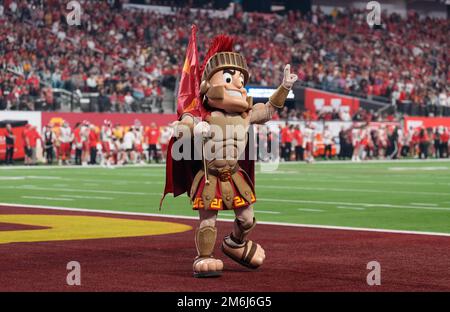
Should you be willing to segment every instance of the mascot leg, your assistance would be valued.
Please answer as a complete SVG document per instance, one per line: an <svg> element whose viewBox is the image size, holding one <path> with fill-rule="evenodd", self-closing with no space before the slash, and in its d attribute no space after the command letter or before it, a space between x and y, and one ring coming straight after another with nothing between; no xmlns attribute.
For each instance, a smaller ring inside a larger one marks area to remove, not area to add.
<svg viewBox="0 0 450 312"><path fill-rule="evenodd" d="M256 221L254 217L253 206L251 205L248 207L235 210L236 218L234 224L233 232L224 238L221 249L224 253L233 260L246 267L253 269L255 269L262 265L266 256L263 248L258 244L246 238L256 225Z"/></svg>
<svg viewBox="0 0 450 312"><path fill-rule="evenodd" d="M216 277L222 275L223 265L223 261L213 258L213 253L217 235L217 230L215 226L215 222L217 217L217 211L207 210L199 210L200 218L200 226L196 229L195 236L195 242L198 255L194 260L193 267L193 273L194 277Z"/></svg>

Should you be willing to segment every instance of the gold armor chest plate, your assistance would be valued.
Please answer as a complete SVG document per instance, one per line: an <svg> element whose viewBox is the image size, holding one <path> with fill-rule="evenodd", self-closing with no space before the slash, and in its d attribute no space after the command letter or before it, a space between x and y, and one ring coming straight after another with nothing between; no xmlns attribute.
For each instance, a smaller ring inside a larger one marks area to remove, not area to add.
<svg viewBox="0 0 450 312"><path fill-rule="evenodd" d="M215 169L220 169L233 168L243 153L245 153L245 149L247 142L247 135L250 119L248 115L245 119L240 115L234 114L232 115L217 111L215 111L205 120L211 125L211 138L206 141L205 146L205 154L208 166L208 168Z"/></svg>

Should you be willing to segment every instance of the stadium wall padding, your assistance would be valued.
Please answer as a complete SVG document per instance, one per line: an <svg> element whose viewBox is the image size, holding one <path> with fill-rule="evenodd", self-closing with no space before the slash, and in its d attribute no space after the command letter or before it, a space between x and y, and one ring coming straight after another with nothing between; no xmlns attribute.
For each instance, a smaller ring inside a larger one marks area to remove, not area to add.
<svg viewBox="0 0 450 312"><path fill-rule="evenodd" d="M424 127L427 128L434 128L442 126L450 129L450 117L405 117L404 120L404 126L406 131L410 128Z"/></svg>
<svg viewBox="0 0 450 312"><path fill-rule="evenodd" d="M31 111L0 111L0 122L6 120L22 121L26 121L30 124L37 127L37 129L41 129L42 125L42 114L41 112Z"/></svg>
<svg viewBox="0 0 450 312"><path fill-rule="evenodd" d="M11 124L13 133L16 138L14 145L14 151L13 158L14 160L23 159L25 154L24 151L24 144L22 134L25 128L25 124L29 122L21 120L20 121L14 120L4 120L7 122L0 121L0 163L5 159L6 155L6 141L5 137L6 129L6 125L7 123Z"/></svg>
<svg viewBox="0 0 450 312"><path fill-rule="evenodd" d="M305 88L304 92L305 108L310 111L316 111L316 105L331 106L337 106L335 107L344 106L348 106L352 115L359 109L360 103L359 99L357 98L329 92L310 88Z"/></svg>

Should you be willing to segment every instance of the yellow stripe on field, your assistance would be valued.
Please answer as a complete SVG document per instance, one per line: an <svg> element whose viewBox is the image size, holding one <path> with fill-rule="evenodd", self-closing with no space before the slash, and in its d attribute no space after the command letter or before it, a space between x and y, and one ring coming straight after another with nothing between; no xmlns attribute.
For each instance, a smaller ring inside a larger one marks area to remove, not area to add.
<svg viewBox="0 0 450 312"><path fill-rule="evenodd" d="M23 242L38 242L51 241L74 240L112 238L144 236L170 234L188 231L192 228L187 225L171 222L126 219L90 216L46 215L30 215L24 214L10 215L0 215L0 222L5 223L10 223L46 227L50 227L47 229L0 231L0 244Z"/></svg>

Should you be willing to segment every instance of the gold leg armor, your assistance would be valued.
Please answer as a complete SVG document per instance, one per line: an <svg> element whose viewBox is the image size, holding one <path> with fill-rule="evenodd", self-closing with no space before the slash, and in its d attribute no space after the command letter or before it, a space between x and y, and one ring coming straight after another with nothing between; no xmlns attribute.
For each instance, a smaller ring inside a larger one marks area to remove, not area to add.
<svg viewBox="0 0 450 312"><path fill-rule="evenodd" d="M217 236L217 230L215 227L207 226L202 228L197 228L195 235L195 242L198 255L198 256L203 257L209 257L212 255L214 248Z"/></svg>
<svg viewBox="0 0 450 312"><path fill-rule="evenodd" d="M215 244L217 236L217 228L210 226L205 226L207 227L198 228L195 233L195 242L198 256L195 259L193 265L194 277L216 277L222 275L223 266L223 262L220 260L214 258L212 254L213 254Z"/></svg>

